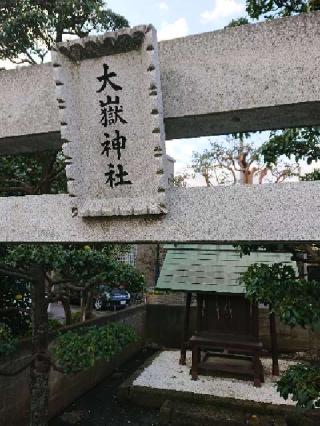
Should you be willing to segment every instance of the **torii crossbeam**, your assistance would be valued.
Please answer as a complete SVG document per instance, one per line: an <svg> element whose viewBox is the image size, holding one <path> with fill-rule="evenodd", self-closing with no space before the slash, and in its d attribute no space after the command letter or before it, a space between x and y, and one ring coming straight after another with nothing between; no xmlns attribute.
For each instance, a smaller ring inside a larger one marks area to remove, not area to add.
<svg viewBox="0 0 320 426"><path fill-rule="evenodd" d="M314 125L320 125L320 68L318 62L320 47L320 12L212 32L159 43L159 53L166 139L224 134L239 131L250 131ZM132 217L93 219L85 219L71 216L71 201L69 195L53 195L1 198L0 203L1 220L0 229L0 241L13 242L117 241L121 242L180 241L196 242L275 241L320 241L319 182L303 182L285 184L247 187L167 189L168 214L160 217ZM0 71L0 154L40 151L61 146L58 113L55 101L51 64Z"/></svg>

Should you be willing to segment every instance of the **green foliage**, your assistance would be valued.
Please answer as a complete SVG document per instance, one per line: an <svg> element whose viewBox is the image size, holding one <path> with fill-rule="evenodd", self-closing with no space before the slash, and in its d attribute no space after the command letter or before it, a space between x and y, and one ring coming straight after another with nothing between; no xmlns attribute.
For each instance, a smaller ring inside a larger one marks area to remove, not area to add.
<svg viewBox="0 0 320 426"><path fill-rule="evenodd" d="M145 286L145 282L144 275L137 270L137 269L130 265L119 261L113 271L112 270L105 282L113 287L122 286L127 289L131 293L136 293L143 292Z"/></svg>
<svg viewBox="0 0 320 426"><path fill-rule="evenodd" d="M78 331L70 331L58 337L53 352L54 358L58 365L64 370L65 374L72 374L93 367L98 360L104 360L108 361L112 356L122 352L125 347L129 344L136 341L137 337L135 332L130 326L120 323L112 323L103 327L97 327L83 328Z"/></svg>
<svg viewBox="0 0 320 426"><path fill-rule="evenodd" d="M15 268L20 268L23 270L27 270L34 265L38 265L49 271L59 269L65 261L66 251L62 245L56 244L43 244L39 245L33 244L20 244L13 246L8 246L6 255L2 258L2 262L6 264L7 266Z"/></svg>
<svg viewBox="0 0 320 426"><path fill-rule="evenodd" d="M251 300L255 300L261 303L268 304L272 310L279 315L281 320L289 326L318 327L320 320L320 283L316 281L310 281L296 278L294 270L291 266L280 263L276 263L271 265L265 264L256 264L250 265L246 272L242 274L240 279L242 284L246 286L247 297Z"/></svg>
<svg viewBox="0 0 320 426"><path fill-rule="evenodd" d="M71 322L72 324L76 324L81 322L81 312L79 311L75 312L72 312L71 315Z"/></svg>
<svg viewBox="0 0 320 426"><path fill-rule="evenodd" d="M5 355L7 355L15 351L17 343L17 341L14 337L10 328L4 323L0 323L0 356Z"/></svg>
<svg viewBox="0 0 320 426"><path fill-rule="evenodd" d="M269 140L263 144L259 151L264 158L264 161L269 165L277 163L279 157L283 155L287 157L294 156L296 162L297 161L303 159L310 165L312 161L320 159L320 129L316 127L311 127L309 128L304 128L298 129L296 128L283 130L280 133L276 131L271 132Z"/></svg>
<svg viewBox="0 0 320 426"><path fill-rule="evenodd" d="M58 320L53 318L49 318L48 321L48 328L50 332L53 332L58 330L63 327L63 324Z"/></svg>
<svg viewBox="0 0 320 426"><path fill-rule="evenodd" d="M252 301L256 300L261 303L270 305L271 309L275 309L278 305L279 301L283 299L284 295L284 283L295 279L295 272L291 265L284 265L281 263L276 263L271 265L255 263L249 266L247 270L242 275L241 273L240 281L246 288L246 296Z"/></svg>
<svg viewBox="0 0 320 426"><path fill-rule="evenodd" d="M229 28L236 27L244 25L249 24L249 21L247 17L241 17L237 19L233 19L225 28Z"/></svg>
<svg viewBox="0 0 320 426"><path fill-rule="evenodd" d="M320 318L320 283L317 281L309 281L301 279L296 279L284 283L284 290L285 294L282 301L279 305L278 311L281 319L283 322L292 327L297 326L305 327L309 326L312 328L319 328Z"/></svg>
<svg viewBox="0 0 320 426"><path fill-rule="evenodd" d="M181 172L181 174L174 176L172 180L172 183L174 187L186 188L187 186L187 179L188 179L193 176L192 175L189 171L190 170L185 170Z"/></svg>
<svg viewBox="0 0 320 426"><path fill-rule="evenodd" d="M312 11L320 9L320 4L319 0L253 0L246 0L246 9L249 16L254 19L258 19L262 17L269 19L282 16L289 16L293 15Z"/></svg>
<svg viewBox="0 0 320 426"><path fill-rule="evenodd" d="M45 244L19 244L14 246L8 246L6 254L3 258L6 264L16 268L26 269L33 265L37 265L41 266L48 271L54 271L73 281L78 280L85 281L105 271L109 267L114 265L115 259L119 252L119 246L110 244L95 248L87 245L83 246L79 245Z"/></svg>
<svg viewBox="0 0 320 426"><path fill-rule="evenodd" d="M16 336L22 336L27 333L31 323L31 304L29 286L25 280L2 276L0 280L0 321L8 325L12 332Z"/></svg>
<svg viewBox="0 0 320 426"><path fill-rule="evenodd" d="M298 365L291 366L282 376L277 384L277 388L283 398L287 399L290 395L293 400L297 402L297 406L308 409L316 408L320 408L320 367L311 365L297 364Z"/></svg>
<svg viewBox="0 0 320 426"><path fill-rule="evenodd" d="M21 195L34 195L48 193L66 193L67 191L64 158L63 154L60 152L44 151L46 152L6 156L0 157L0 196Z"/></svg>
<svg viewBox="0 0 320 426"><path fill-rule="evenodd" d="M309 173L307 173L303 176L300 177L300 180L303 181L315 181L320 180L320 169L315 169L315 170Z"/></svg>
<svg viewBox="0 0 320 426"><path fill-rule="evenodd" d="M62 322L61 323L58 319L52 318L48 318L48 331L51 332L55 332L59 330L64 326ZM32 335L32 325L30 322L29 327L29 328L25 334L25 337L29 337L29 339Z"/></svg>
<svg viewBox="0 0 320 426"><path fill-rule="evenodd" d="M100 32L106 30L113 30L128 26L128 21L123 17L106 8L104 0L3 0L0 6L0 59L9 59L15 62L19 56L22 62L35 63L38 57L42 61L55 42L62 41L63 37L73 35L80 37L87 36L91 31Z"/></svg>

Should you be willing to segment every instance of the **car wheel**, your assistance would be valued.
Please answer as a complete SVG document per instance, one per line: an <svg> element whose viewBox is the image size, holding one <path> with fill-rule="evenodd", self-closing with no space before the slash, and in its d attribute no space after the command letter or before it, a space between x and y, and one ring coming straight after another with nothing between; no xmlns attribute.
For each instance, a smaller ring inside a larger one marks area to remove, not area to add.
<svg viewBox="0 0 320 426"><path fill-rule="evenodd" d="M98 311L99 311L103 309L103 302L101 298L99 298L95 300L94 305L95 309Z"/></svg>

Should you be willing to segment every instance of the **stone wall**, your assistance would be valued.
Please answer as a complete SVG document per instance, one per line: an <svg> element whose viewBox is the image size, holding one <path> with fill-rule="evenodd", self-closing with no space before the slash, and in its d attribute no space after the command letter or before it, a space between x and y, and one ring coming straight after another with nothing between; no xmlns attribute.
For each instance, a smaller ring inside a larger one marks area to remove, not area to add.
<svg viewBox="0 0 320 426"><path fill-rule="evenodd" d="M103 325L115 321L125 323L132 326L136 331L140 340L136 343L128 346L124 352L118 355L109 362L100 361L93 368L74 375L66 376L55 371L51 371L49 384L50 388L50 398L49 409L50 417L52 417L60 412L73 401L108 376L112 371L139 351L144 344L145 338L146 310L145 305L140 305L93 320L87 322L85 326L98 325ZM25 426L28 422L29 390L29 368L18 375L13 377L0 377L0 426ZM14 371L25 364L30 359L31 349L31 343L29 339L21 344L17 353L12 359L4 359L0 365L0 369L6 371L10 370ZM66 327L65 330L75 329L79 328L79 324L74 326Z"/></svg>

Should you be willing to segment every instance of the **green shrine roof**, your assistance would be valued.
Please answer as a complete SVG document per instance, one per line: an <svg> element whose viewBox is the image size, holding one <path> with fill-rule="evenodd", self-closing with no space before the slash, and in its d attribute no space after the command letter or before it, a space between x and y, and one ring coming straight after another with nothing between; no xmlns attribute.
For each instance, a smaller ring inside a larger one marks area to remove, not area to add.
<svg viewBox="0 0 320 426"><path fill-rule="evenodd" d="M239 284L239 275L243 272L253 263L271 263L280 262L291 264L296 270L296 263L291 260L291 253L271 253L262 250L258 252L253 252L249 255L241 255L239 250L230 245L220 245L179 244L163 246L167 251L164 262L156 287L158 289L178 291L208 292L229 293L245 293L244 287Z"/></svg>

